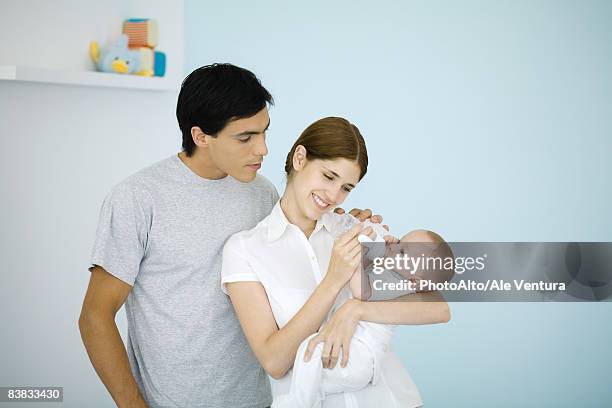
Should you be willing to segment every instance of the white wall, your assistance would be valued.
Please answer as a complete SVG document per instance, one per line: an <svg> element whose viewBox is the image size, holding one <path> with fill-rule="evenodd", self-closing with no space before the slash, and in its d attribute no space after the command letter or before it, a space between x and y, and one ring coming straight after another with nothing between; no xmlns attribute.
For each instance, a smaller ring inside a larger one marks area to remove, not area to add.
<svg viewBox="0 0 612 408"><path fill-rule="evenodd" d="M88 263L101 203L111 186L138 170L179 150L180 135L174 114L178 92L142 91L122 89L0 81L0 235L0 344L0 386L63 386L65 407L112 406L113 402L95 373L87 357L78 332L77 321L89 277ZM156 17L160 23L160 49L168 54L168 74L182 77L183 2L143 1L136 2L106 1L30 1L0 1L0 64L23 65L73 70L89 67L88 40L119 30L121 21L130 17ZM121 331L125 334L125 316L120 312L118 320ZM23 407L40 405L23 403Z"/></svg>
<svg viewBox="0 0 612 408"><path fill-rule="evenodd" d="M94 69L88 53L90 41L96 40L101 43L109 39L113 40L119 37L123 20L130 18L155 18L159 25L159 43L156 49L167 53L167 77L183 77L183 25L184 9L182 0L169 2L158 0L113 0L105 1L83 0L1 0L0 5L0 37L2 41L0 51L0 65L18 65L73 70Z"/></svg>

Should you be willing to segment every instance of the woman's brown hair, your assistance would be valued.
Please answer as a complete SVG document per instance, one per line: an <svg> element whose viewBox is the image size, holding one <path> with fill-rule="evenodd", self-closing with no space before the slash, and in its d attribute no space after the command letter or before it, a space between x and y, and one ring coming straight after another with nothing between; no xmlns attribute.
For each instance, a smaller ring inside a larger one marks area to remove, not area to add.
<svg viewBox="0 0 612 408"><path fill-rule="evenodd" d="M363 178L367 171L368 157L365 142L358 128L347 120L339 117L326 117L315 122L308 126L302 133L296 141L287 156L285 166L285 171L289 180L293 170L293 156L298 145L302 145L306 150L306 159L311 160L319 159L322 160L332 160L340 158L357 161L360 171L359 181Z"/></svg>

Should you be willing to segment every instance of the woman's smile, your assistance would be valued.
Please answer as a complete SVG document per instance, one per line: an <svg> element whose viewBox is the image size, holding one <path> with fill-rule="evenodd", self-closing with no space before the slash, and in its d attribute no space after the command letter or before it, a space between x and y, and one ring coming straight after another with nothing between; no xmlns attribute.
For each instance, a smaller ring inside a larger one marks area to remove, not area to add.
<svg viewBox="0 0 612 408"><path fill-rule="evenodd" d="M326 211L330 205L330 204L326 202L319 196L314 193L311 194L316 207L321 211Z"/></svg>

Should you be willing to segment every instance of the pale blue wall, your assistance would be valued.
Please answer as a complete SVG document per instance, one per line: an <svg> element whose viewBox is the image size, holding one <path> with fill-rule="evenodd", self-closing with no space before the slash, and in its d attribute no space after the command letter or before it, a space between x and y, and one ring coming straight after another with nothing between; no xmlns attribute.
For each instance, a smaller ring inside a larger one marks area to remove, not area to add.
<svg viewBox="0 0 612 408"><path fill-rule="evenodd" d="M381 1L237 2L233 3L186 1L186 72L210 62L231 62L253 70L275 97L269 140L270 154L262 170L282 191L285 154L301 130L312 121L327 115L344 115L359 126L367 141L371 162L368 174L352 195L346 206L374 207L397 232L422 226L440 232L447 240L538 241L612 241L612 164L612 1L443 1L429 2ZM612 305L608 304L453 304L453 322L441 326L400 328L395 345L420 388L427 407L516 406L603 406L612 404Z"/></svg>

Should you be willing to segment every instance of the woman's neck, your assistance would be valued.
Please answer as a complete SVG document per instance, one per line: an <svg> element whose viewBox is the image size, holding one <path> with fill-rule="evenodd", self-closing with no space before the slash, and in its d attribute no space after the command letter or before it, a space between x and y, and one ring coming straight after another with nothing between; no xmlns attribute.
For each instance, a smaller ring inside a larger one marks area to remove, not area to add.
<svg viewBox="0 0 612 408"><path fill-rule="evenodd" d="M297 201L288 185L280 201L281 208L289 222L299 227L308 239L316 226L316 221L308 218L301 212L297 204Z"/></svg>

